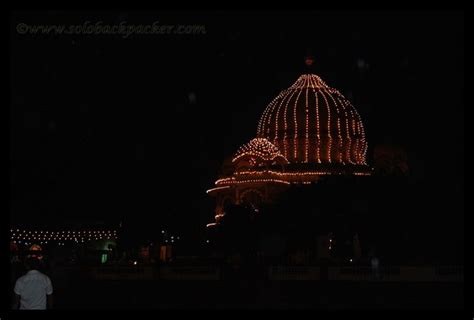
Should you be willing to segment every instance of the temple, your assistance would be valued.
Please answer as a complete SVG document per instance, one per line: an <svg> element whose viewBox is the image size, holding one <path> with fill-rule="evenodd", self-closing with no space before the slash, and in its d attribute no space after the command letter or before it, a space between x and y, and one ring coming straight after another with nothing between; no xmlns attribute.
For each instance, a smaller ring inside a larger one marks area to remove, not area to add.
<svg viewBox="0 0 474 320"><path fill-rule="evenodd" d="M372 171L366 162L367 144L363 122L358 112L346 98L337 90L328 86L320 77L314 74L303 74L289 87L276 96L264 110L257 127L256 138L245 144L237 151L233 157L225 161L221 174L215 183L215 187L206 192L216 198L216 224L225 214L225 207L229 204L245 204L257 211L262 204L272 202L294 184L309 184L317 182L322 176L335 175L370 175Z"/></svg>

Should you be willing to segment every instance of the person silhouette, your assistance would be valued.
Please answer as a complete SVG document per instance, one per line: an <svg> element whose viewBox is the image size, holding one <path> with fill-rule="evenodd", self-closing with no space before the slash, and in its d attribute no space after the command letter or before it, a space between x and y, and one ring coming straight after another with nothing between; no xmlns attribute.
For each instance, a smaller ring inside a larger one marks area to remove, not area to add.
<svg viewBox="0 0 474 320"><path fill-rule="evenodd" d="M52 297L53 289L51 281L49 277L39 271L40 267L40 261L36 258L29 257L25 262L25 266L28 272L17 280L14 287L15 299L13 309L28 310L43 310L52 308Z"/></svg>
<svg viewBox="0 0 474 320"><path fill-rule="evenodd" d="M378 258L374 255L373 255L371 259L371 263L372 273L375 279L380 279L380 272L379 265L380 263Z"/></svg>

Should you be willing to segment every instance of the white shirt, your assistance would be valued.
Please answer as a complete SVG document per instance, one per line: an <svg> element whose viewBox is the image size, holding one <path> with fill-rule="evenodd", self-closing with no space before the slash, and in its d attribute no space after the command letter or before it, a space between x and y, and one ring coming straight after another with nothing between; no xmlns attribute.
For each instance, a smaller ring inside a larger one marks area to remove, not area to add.
<svg viewBox="0 0 474 320"><path fill-rule="evenodd" d="M14 292L21 297L20 300L20 310L46 310L46 295L51 295L53 292L52 284L50 278L42 273L36 270L30 270L28 273L21 277L17 280L14 288Z"/></svg>

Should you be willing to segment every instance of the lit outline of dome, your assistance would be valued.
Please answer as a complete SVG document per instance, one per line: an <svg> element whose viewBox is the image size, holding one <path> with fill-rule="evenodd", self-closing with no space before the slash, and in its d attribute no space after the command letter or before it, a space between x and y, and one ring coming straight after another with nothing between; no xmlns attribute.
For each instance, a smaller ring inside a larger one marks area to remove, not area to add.
<svg viewBox="0 0 474 320"><path fill-rule="evenodd" d="M263 113L257 128L257 136L268 140L281 150L290 163L333 163L359 165L367 165L366 160L367 144L364 127L359 113L339 91L330 87L315 74L300 76L296 82L287 89L282 91L267 107ZM303 120L298 121L298 111L304 113ZM317 123L310 132L311 125L310 118ZM304 88L306 92L303 99L299 99ZM294 125L287 124L292 117ZM293 106L292 110L288 110L288 106ZM297 90L296 99L293 98ZM312 96L311 103L308 99ZM309 94L312 90L313 95Z"/></svg>
<svg viewBox="0 0 474 320"><path fill-rule="evenodd" d="M284 160L284 162L288 163L288 160L281 153L279 149L265 138L254 138L249 142L240 147L231 162L235 162L242 158L246 156L254 156L260 158L265 161L272 161L280 157Z"/></svg>

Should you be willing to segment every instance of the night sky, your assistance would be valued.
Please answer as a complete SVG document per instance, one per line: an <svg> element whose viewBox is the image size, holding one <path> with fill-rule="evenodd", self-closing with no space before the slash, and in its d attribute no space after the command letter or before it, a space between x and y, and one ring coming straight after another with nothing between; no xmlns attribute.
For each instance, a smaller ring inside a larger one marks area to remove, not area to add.
<svg viewBox="0 0 474 320"><path fill-rule="evenodd" d="M311 12L299 13L220 13L120 12L104 14L84 13L45 12L39 13L17 13L10 16L10 53L11 105L10 109L11 191L10 215L13 225L61 225L73 220L96 219L112 223L121 221L153 230L172 224L195 230L213 220L213 200L204 192L213 186L223 160L255 136L258 121L267 104L282 90L290 86L305 69L304 58L308 53L314 55L316 73L331 86L337 88L351 101L362 116L369 141L369 163L374 146L383 143L400 145L407 151L412 178L420 187L420 203L426 202L425 216L430 216L440 226L451 220L449 232L462 232L464 189L464 18L462 13ZM125 39L119 35L21 35L16 32L16 24L81 24L85 21L108 23L150 24L157 20L161 24L205 25L206 34L188 35L133 35ZM430 203L431 199L439 199L437 204Z"/></svg>

